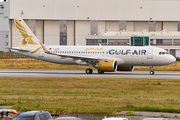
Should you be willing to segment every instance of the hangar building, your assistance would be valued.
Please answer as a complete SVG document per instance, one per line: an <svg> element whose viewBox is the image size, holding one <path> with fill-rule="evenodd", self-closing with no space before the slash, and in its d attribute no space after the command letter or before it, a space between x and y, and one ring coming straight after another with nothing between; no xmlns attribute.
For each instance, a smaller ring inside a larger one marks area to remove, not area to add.
<svg viewBox="0 0 180 120"><path fill-rule="evenodd" d="M23 18L28 25L29 25L31 29L43 44L47 45L99 45L97 44L106 45L114 45L123 46L128 45L139 46L150 45L160 47L165 49L175 56L180 57L180 1L178 0L9 0L0 4L0 51L8 51L5 47L11 47L18 46L17 36L13 20L15 18Z"/></svg>

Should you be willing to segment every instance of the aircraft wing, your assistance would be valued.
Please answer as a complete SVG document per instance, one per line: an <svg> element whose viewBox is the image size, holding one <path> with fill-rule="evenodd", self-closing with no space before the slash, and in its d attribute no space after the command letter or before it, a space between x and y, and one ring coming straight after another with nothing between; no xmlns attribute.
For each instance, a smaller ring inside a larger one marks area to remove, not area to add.
<svg viewBox="0 0 180 120"><path fill-rule="evenodd" d="M49 51L45 53L49 54L54 55L61 57L62 59L67 58L72 58L77 60L81 60L85 62L91 61L92 62L97 62L101 60L111 60L113 59L102 58L96 57L84 56L74 55L66 54L62 54L50 53Z"/></svg>
<svg viewBox="0 0 180 120"><path fill-rule="evenodd" d="M62 58L71 58L78 59L82 60L87 61L91 60L92 61L107 60L108 59L103 59L96 57L82 56L76 55L62 54L57 54L49 53L48 51L48 54L56 55L61 57Z"/></svg>

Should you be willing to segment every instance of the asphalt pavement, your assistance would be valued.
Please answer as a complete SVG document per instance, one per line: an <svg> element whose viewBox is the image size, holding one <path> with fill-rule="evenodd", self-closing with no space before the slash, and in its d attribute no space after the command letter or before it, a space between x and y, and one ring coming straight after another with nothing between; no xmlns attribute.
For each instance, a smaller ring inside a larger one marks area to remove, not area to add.
<svg viewBox="0 0 180 120"><path fill-rule="evenodd" d="M115 72L106 72L103 74L98 74L97 70L95 70L94 69L93 74L87 74L86 75L85 70L61 70L43 69L0 69L0 77L78 77L101 78L140 78L157 79L180 79L180 71L155 71L155 74L150 76L149 71L136 71L128 72L130 71L124 72L119 71Z"/></svg>

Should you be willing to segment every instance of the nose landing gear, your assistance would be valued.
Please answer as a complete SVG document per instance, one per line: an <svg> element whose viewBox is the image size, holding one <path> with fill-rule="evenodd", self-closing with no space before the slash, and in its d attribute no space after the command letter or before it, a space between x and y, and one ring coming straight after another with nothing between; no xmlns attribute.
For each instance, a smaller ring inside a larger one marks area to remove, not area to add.
<svg viewBox="0 0 180 120"><path fill-rule="evenodd" d="M150 75L154 75L153 66L150 66Z"/></svg>

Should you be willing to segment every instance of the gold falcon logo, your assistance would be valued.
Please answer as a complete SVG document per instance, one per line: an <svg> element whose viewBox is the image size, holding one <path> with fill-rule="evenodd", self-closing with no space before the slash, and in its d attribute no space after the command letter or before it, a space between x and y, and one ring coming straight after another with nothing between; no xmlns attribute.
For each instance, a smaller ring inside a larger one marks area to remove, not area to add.
<svg viewBox="0 0 180 120"><path fill-rule="evenodd" d="M24 45L28 44L32 45L36 45L39 44L35 42L31 39L34 37L28 35L28 33L22 24L17 21L19 20L15 20L17 30L18 28L20 32L24 39L22 41L23 46Z"/></svg>

